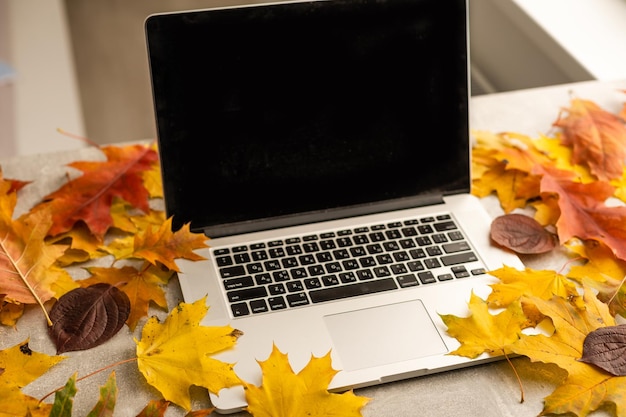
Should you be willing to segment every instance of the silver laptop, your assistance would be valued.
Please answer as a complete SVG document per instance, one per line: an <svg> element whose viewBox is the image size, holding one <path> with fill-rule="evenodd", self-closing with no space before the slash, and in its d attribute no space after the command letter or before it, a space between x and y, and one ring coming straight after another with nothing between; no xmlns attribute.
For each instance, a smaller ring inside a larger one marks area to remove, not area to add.
<svg viewBox="0 0 626 417"><path fill-rule="evenodd" d="M206 325L230 325L244 332L234 348L216 356L235 365L236 373L249 383L261 384L259 361L268 358L274 344L288 356L296 372L312 358L332 352L333 368L340 370L329 387L334 390L356 388L468 366L491 358L482 357L474 361L447 354L459 344L447 335L439 314L466 315L470 292L487 295L492 278L484 272L507 265L522 267L518 259L492 246L489 239L490 217L470 192L470 144L468 124L468 17L466 0L324 0L243 6L152 15L145 22L167 213L176 228L186 224L210 237L210 248L199 252L207 261L181 263L180 285L187 303L208 295ZM221 413L236 412L246 406L244 391L239 386L210 396Z"/></svg>

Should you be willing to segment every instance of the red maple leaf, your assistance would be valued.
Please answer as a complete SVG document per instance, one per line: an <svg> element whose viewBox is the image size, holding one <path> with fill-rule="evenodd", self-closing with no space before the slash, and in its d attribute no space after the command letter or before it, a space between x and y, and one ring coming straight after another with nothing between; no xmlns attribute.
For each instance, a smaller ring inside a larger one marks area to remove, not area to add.
<svg viewBox="0 0 626 417"><path fill-rule="evenodd" d="M49 236L54 236L72 229L75 223L80 221L84 222L92 233L101 239L113 224L110 209L114 198L121 198L136 208L145 212L149 210L149 194L143 183L141 173L151 168L158 159L156 151L150 147L139 145L121 147L111 146L101 148L106 157L107 161L82 161L69 164L69 166L78 169L84 174L68 182L58 190L46 196L38 206L32 210L37 210L44 206L49 206L52 216L53 224L49 232Z"/></svg>

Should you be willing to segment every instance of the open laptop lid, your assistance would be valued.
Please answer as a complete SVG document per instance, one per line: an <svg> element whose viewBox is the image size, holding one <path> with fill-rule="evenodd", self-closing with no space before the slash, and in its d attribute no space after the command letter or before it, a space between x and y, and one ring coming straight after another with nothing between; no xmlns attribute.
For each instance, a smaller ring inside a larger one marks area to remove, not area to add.
<svg viewBox="0 0 626 417"><path fill-rule="evenodd" d="M215 9L149 16L146 28L167 214L172 217L175 229L190 221L193 230L204 230L210 237L439 202L442 195L470 191L469 169L467 20L465 0L324 0Z"/></svg>

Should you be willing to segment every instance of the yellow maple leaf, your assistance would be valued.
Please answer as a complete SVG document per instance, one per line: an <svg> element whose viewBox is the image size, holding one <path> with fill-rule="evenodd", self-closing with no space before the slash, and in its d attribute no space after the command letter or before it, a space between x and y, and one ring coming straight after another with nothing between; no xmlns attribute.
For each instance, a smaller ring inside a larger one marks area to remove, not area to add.
<svg viewBox="0 0 626 417"><path fill-rule="evenodd" d="M615 377L590 364L581 361L585 337L591 332L601 327L612 326L615 322L606 305L597 299L593 292L587 288L584 292L582 305L560 297L554 297L550 300L543 300L537 297L529 297L528 301L534 303L543 314L551 319L554 327L554 334L523 335L511 348L515 353L529 357L532 361L536 361L555 364L569 374L563 382L551 395L546 398L542 415L571 413L583 417L609 402L619 410L618 416L624 416L626 409L626 377Z"/></svg>
<svg viewBox="0 0 626 417"><path fill-rule="evenodd" d="M351 391L340 393L331 393L327 391L329 384L337 371L332 368L330 352L322 357L312 357L308 364L296 375L289 364L288 356L279 351L275 345L268 360L259 362L263 376L261 387L246 383L246 399L248 403L247 411L255 417L286 417L299 416L322 417L336 416L347 417L356 417L361 416L360 411L369 400L369 398L357 396Z"/></svg>
<svg viewBox="0 0 626 417"><path fill-rule="evenodd" d="M496 270L490 271L489 274L499 278L500 282L491 285L492 290L487 299L491 307L505 307L516 301L523 296L536 296L545 300L551 299L555 295L565 298L574 296L578 297L578 290L575 284L563 275L551 270L534 270L527 268L523 271L518 270L511 267L506 266Z"/></svg>
<svg viewBox="0 0 626 417"><path fill-rule="evenodd" d="M51 356L31 350L28 345L28 340L7 349L0 351L0 416L49 416L51 405L43 403L36 399L22 393L21 389L43 375L53 366L66 358L62 356Z"/></svg>
<svg viewBox="0 0 626 417"><path fill-rule="evenodd" d="M57 264L63 267L78 263L82 263L92 259L98 259L106 254L99 250L102 241L89 230L85 224L78 223L69 231L47 239L47 243L62 243L69 239L70 243L62 257L57 259Z"/></svg>
<svg viewBox="0 0 626 417"><path fill-rule="evenodd" d="M229 326L215 327L200 325L208 310L205 297L191 304L182 303L171 311L163 324L155 317L150 318L143 327L140 341L136 340L138 367L148 383L160 391L164 398L188 410L192 407L190 403L189 386L194 385L206 388L211 392L218 393L220 389L243 384L233 370L233 365L225 363L209 356L234 346L241 332Z"/></svg>
<svg viewBox="0 0 626 417"><path fill-rule="evenodd" d="M467 317L459 317L454 315L440 314L449 334L460 342L461 346L450 354L474 358L484 353L494 355L509 354L511 345L519 339L523 328L527 321L519 301L511 303L500 313L494 314L489 310L488 303L472 293L468 306L471 314Z"/></svg>

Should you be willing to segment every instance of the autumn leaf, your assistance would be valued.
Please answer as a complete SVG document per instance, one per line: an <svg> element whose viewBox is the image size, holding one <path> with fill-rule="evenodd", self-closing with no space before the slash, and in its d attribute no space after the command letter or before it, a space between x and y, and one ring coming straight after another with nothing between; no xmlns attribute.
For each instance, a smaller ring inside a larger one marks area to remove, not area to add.
<svg viewBox="0 0 626 417"><path fill-rule="evenodd" d="M586 337L583 344L583 355L580 360L584 362L593 364L615 376L626 376L626 325L618 325L616 326L608 326L599 328L589 333Z"/></svg>
<svg viewBox="0 0 626 417"><path fill-rule="evenodd" d="M113 223L111 212L111 207L115 197L121 198L143 212L148 212L149 208L148 200L149 195L143 183L142 173L152 168L158 158L157 154L152 148L140 145L121 147L110 146L101 148L108 160L102 162L98 161L94 162L80 161L68 165L81 171L83 175L71 180L58 190L46 196L40 204L32 209L36 211L48 206L52 214L53 224L49 232L50 236L54 236L69 230L79 221L83 221L94 235L102 239Z"/></svg>
<svg viewBox="0 0 626 417"><path fill-rule="evenodd" d="M172 233L171 217L159 226L157 231L150 227L146 229L143 233L139 233L134 236L133 250L131 254L123 256L123 258L137 258L144 259L155 265L159 262L172 271L181 272L175 262L175 259L182 258L194 261L205 259L193 252L194 250L207 247L205 242L207 238L204 234L198 233L192 233L189 229L189 224L184 225L178 230Z"/></svg>
<svg viewBox="0 0 626 417"><path fill-rule="evenodd" d="M233 365L225 363L211 357L210 355L233 347L241 332L229 326L217 327L204 326L200 324L208 309L205 297L193 303L182 303L171 311L163 324L154 316L147 321L142 330L141 340L136 340L138 367L148 383L160 391L164 398L180 406L186 410L190 410L189 386L194 385L206 388L211 392L218 393L220 389L242 384L233 369Z"/></svg>
<svg viewBox="0 0 626 417"><path fill-rule="evenodd" d="M615 258L610 248L600 242L594 241L588 241L572 240L565 246L586 262L579 265L573 265L568 272L567 276L582 284L592 288L598 292L597 298L608 305L612 315L619 314L626 317L626 288L624 285L624 277L626 277L626 261Z"/></svg>
<svg viewBox="0 0 626 417"><path fill-rule="evenodd" d="M605 182L597 182L586 184L573 181L571 174L546 167L541 182L541 191L545 193L553 193L558 195L558 204L561 214L556 224L558 234L560 242L564 243L575 237L585 240L590 239L602 242L611 248L616 256L622 259L626 259L626 207L609 207L604 203L613 193L613 187Z"/></svg>
<svg viewBox="0 0 626 417"><path fill-rule="evenodd" d="M92 267L87 269L92 277L77 282L82 286L87 287L99 283L106 283L117 287L127 295L131 303L130 314L127 320L127 324L132 332L140 319L147 316L151 302L153 302L162 309L167 310L167 303L163 286L166 285L173 274L173 271L166 270L153 266L149 266L138 269L131 266L127 266L120 268L108 267Z"/></svg>
<svg viewBox="0 0 626 417"><path fill-rule="evenodd" d="M518 340L527 320L519 302L510 303L505 310L497 314L492 314L486 301L472 293L468 306L471 314L467 317L462 317L446 314L439 314L447 328L447 333L459 341L462 345L450 354L471 358L475 358L484 353L492 355L510 354L510 346Z"/></svg>
<svg viewBox="0 0 626 417"><path fill-rule="evenodd" d="M496 270L490 271L489 274L498 278L500 282L491 285L492 291L487 298L489 305L494 308L502 308L507 306L524 297L532 296L547 300L552 299L555 295L563 298L570 299L578 296L578 289L574 283L565 276L552 270L534 270L527 268L521 271L511 267L506 266Z"/></svg>
<svg viewBox="0 0 626 417"><path fill-rule="evenodd" d="M572 159L574 163L588 166L593 174L600 180L607 181L621 176L626 155L626 128L619 117L601 108L590 100L573 99L569 107L560 114L554 125L561 128L563 132L563 144L572 148Z"/></svg>
<svg viewBox="0 0 626 417"><path fill-rule="evenodd" d="M136 416L138 417L163 417L169 406L170 402L161 398L160 400L154 400L150 401L146 407Z"/></svg>
<svg viewBox="0 0 626 417"><path fill-rule="evenodd" d="M491 222L490 236L497 244L521 254L535 254L548 252L554 249L558 244L554 235L542 227L537 221L530 217L520 214L513 213L497 217Z"/></svg>
<svg viewBox="0 0 626 417"><path fill-rule="evenodd" d="M73 374L62 389L56 392L54 402L50 414L51 417L71 417L72 413L74 399L77 392L76 381L76 374Z"/></svg>
<svg viewBox="0 0 626 417"><path fill-rule="evenodd" d="M116 380L115 372L112 372L104 385L100 389L100 397L93 410L89 413L87 417L112 417L115 407L117 399L118 391Z"/></svg>
<svg viewBox="0 0 626 417"><path fill-rule="evenodd" d="M583 354L583 344L587 335L597 329L615 324L607 306L598 300L588 288L584 293L584 307L579 306L559 297L548 300L530 297L528 301L534 303L543 314L551 319L554 327L554 334L523 335L512 347L513 352L529 357L533 361L554 363L569 374L561 385L550 395L546 398L542 415L572 413L580 417L584 417L606 404L616 406L618 416L622 416L626 406L626 398L623 394L626 390L626 377L614 377L594 366L580 361Z"/></svg>
<svg viewBox="0 0 626 417"><path fill-rule="evenodd" d="M101 283L84 288L78 288L63 295L53 307L50 312L50 317L54 324L48 329L57 349L57 354L72 351L89 349L102 344L110 339L122 328L130 313L130 301L125 293L115 287L105 283Z"/></svg>
<svg viewBox="0 0 626 417"><path fill-rule="evenodd" d="M19 344L7 349L0 351L0 416L4 417L25 416L29 414L33 416L46 416L50 414L51 406L22 393L21 389L46 373L51 368L66 358L62 356L51 356L31 350L27 340Z"/></svg>
<svg viewBox="0 0 626 417"><path fill-rule="evenodd" d="M328 393L328 386L337 371L332 368L330 352L320 358L312 357L309 363L296 375L289 364L288 356L281 352L274 346L269 358L259 363L263 374L261 387L250 384L246 384L247 411L255 417L285 417L300 416L323 417L329 416L356 417L361 416L360 410L365 406L369 399L365 397L356 396L351 390L344 393Z"/></svg>
<svg viewBox="0 0 626 417"><path fill-rule="evenodd" d="M12 215L16 202L16 193L7 193L7 183L3 181L0 185L0 285L5 296L4 301L25 304L39 304L47 319L49 324L51 324L43 304L54 297L58 297L77 286L66 271L56 266L55 263L64 253L66 246L60 245L48 245L44 240L52 223L49 213L45 210L13 220Z"/></svg>

